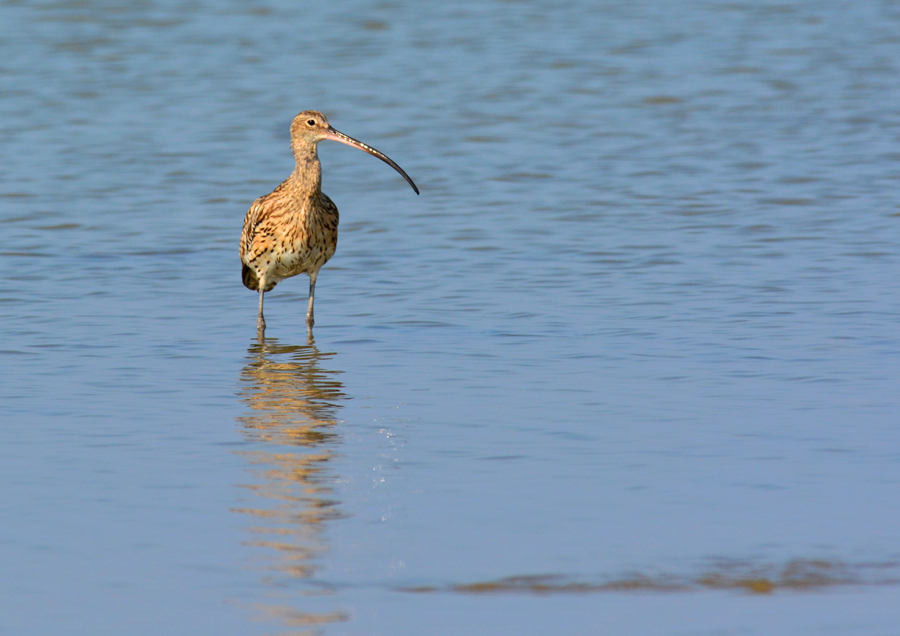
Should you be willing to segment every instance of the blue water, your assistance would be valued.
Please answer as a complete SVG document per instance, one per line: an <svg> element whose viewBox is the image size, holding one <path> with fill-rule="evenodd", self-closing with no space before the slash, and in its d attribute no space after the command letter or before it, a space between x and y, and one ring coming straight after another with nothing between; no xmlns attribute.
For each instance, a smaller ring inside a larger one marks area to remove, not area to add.
<svg viewBox="0 0 900 636"><path fill-rule="evenodd" d="M0 633L14 635L87 634L584 634L892 634L900 623L900 367L900 67L900 6L891 2L679 3L498 2L414 3L64 2L0 4L0 567ZM382 150L403 166L423 192L419 198L388 166L346 146L322 143L323 187L342 211L338 252L318 277L314 343L305 338L306 280L283 281L266 299L267 341L255 340L256 297L241 286L237 242L246 209L292 171L287 125L301 109L321 109L336 128Z"/></svg>

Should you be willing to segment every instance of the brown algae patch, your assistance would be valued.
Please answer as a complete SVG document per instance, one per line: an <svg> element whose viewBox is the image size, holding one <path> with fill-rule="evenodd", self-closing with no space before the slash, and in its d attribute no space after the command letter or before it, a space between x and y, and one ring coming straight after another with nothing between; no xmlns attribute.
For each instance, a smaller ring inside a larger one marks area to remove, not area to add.
<svg viewBox="0 0 900 636"><path fill-rule="evenodd" d="M428 585L398 588L398 591L416 593L451 592L466 594L577 594L607 592L681 592L711 590L733 590L754 594L770 594L781 591L805 592L840 586L884 585L900 583L897 562L849 564L838 561L795 559L780 567L769 565L755 565L749 562L723 561L695 576L655 575L637 574L593 581L559 574L521 575L492 580L443 586Z"/></svg>

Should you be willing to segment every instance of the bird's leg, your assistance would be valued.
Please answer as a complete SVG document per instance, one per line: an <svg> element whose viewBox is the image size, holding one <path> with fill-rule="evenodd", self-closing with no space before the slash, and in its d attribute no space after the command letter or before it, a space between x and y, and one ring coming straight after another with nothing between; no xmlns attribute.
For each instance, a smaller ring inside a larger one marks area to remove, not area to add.
<svg viewBox="0 0 900 636"><path fill-rule="evenodd" d="M259 309L257 323L257 331L259 337L263 337L266 329L266 324L263 313L264 291L265 285L261 280L259 291Z"/></svg>
<svg viewBox="0 0 900 636"><path fill-rule="evenodd" d="M314 297L317 272L315 273L310 273L310 285L308 305L308 309L306 317L306 323L310 331L314 325Z"/></svg>

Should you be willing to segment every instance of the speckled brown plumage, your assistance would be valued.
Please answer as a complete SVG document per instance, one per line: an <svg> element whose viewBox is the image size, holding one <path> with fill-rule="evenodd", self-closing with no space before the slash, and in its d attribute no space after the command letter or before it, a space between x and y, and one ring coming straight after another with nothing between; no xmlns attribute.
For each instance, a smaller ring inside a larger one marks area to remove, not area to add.
<svg viewBox="0 0 900 636"><path fill-rule="evenodd" d="M266 280L264 291L270 291L280 280L303 273L314 274L334 255L337 243L339 215L337 208L329 197L316 188L311 191L303 182L302 176L296 171L272 193L256 200L245 218L240 249L243 283L251 290L258 291L260 280Z"/></svg>
<svg viewBox="0 0 900 636"><path fill-rule="evenodd" d="M419 194L415 184L398 165L378 151L333 129L321 113L314 111L304 111L295 117L291 126L291 141L296 167L290 176L271 193L256 200L250 208L245 218L240 244L243 284L260 295L257 329L260 336L264 335L263 295L285 278L304 273L310 276L310 291L307 316L307 323L310 334L314 321L314 291L318 271L336 252L339 216L337 208L330 198L321 191L321 166L317 153L317 143L326 139L342 142L370 153L394 167Z"/></svg>

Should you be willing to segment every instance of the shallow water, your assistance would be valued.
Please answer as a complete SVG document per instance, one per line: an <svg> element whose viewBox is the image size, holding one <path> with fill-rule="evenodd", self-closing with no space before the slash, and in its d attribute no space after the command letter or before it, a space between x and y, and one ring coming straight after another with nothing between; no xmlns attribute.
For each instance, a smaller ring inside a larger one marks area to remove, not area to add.
<svg viewBox="0 0 900 636"><path fill-rule="evenodd" d="M0 480L0 630L5 634L886 634L900 624L900 471L900 335L899 5L891 2L821 3L558 3L390 4L6 2L0 5L0 308L2 312ZM321 146L325 190L341 208L341 243L317 285L315 343L305 340L305 279L285 280L267 298L268 340L255 341L256 298L240 285L237 239L247 207L291 172L287 124L306 107L323 110L337 128L386 152L418 182L420 198L388 166L342 145Z"/></svg>

